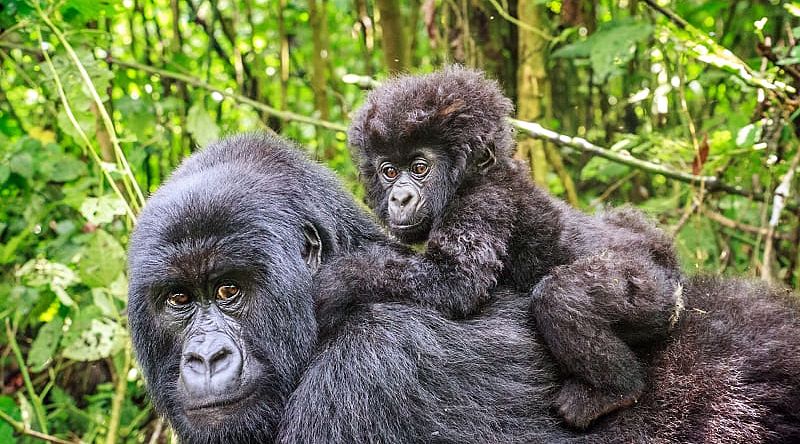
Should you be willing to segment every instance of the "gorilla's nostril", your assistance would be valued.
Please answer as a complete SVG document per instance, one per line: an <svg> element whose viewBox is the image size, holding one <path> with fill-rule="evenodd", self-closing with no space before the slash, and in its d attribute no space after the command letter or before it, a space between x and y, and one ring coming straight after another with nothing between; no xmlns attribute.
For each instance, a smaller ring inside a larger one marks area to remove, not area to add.
<svg viewBox="0 0 800 444"><path fill-rule="evenodd" d="M226 348L221 349L212 356L210 360L210 376L213 376L217 373L226 369L230 365L233 360L228 358L234 353L230 350Z"/></svg>

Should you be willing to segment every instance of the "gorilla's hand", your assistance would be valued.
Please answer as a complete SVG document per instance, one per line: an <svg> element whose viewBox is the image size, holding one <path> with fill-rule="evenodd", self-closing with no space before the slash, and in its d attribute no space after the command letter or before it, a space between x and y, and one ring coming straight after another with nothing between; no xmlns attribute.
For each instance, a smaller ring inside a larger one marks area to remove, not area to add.
<svg viewBox="0 0 800 444"><path fill-rule="evenodd" d="M315 276L312 289L314 298L316 315L320 336L328 336L363 304L386 302L396 299L392 290L392 275L402 267L404 260L401 256L387 255L387 249L370 249L355 255L342 256L332 261L322 268Z"/></svg>

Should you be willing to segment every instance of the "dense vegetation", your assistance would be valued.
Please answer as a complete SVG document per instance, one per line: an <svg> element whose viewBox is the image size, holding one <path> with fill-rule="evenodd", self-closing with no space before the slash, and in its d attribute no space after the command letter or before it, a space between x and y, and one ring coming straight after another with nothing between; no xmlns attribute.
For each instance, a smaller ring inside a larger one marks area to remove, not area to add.
<svg viewBox="0 0 800 444"><path fill-rule="evenodd" d="M0 442L29 442L42 438L55 442L165 442L171 435L145 399L143 383L132 360L125 319L125 244L146 195L158 186L181 159L203 144L227 133L259 129L275 131L294 140L338 172L357 195L361 194L342 132L366 89L394 71L428 72L449 61L480 67L499 80L516 105L520 138L518 155L533 162L533 179L576 206L591 212L607 204L631 203L649 212L674 234L687 270L745 274L800 288L800 204L795 173L800 157L796 126L800 102L800 2L726 0L690 1L620 0L210 0L60 0L3 0L0 4L0 372Z"/></svg>

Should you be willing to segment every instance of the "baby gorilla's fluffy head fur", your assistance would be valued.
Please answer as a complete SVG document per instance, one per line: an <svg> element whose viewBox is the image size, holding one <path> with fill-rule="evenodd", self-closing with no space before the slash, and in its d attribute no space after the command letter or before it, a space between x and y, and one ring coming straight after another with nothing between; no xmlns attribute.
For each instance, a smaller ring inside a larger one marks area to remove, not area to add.
<svg viewBox="0 0 800 444"><path fill-rule="evenodd" d="M389 80L369 94L362 108L355 114L348 134L350 145L355 148L362 174L366 179L375 175L375 166L371 160L377 155L415 149L422 145L437 146L451 157L462 172L471 164L486 159L488 149L497 157L510 156L514 146L513 131L506 119L514 109L512 103L502 92L497 82L485 78L482 72L458 66L451 66L437 72L421 76L404 76Z"/></svg>

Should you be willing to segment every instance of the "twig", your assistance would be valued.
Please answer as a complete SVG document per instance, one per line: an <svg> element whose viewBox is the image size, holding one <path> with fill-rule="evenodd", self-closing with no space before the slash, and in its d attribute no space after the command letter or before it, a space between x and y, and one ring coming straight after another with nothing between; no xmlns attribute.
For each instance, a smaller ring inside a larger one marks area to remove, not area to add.
<svg viewBox="0 0 800 444"><path fill-rule="evenodd" d="M123 182L131 195L131 198L129 202L134 209L140 209L144 204L145 199L143 194L130 167L126 157L120 145L113 122L100 97L88 73L74 50L69 42L61 31L40 8L37 3L34 3L39 16L55 35L67 53L73 64L78 71L96 106L112 143L118 164L122 167L123 173Z"/></svg>
<svg viewBox="0 0 800 444"><path fill-rule="evenodd" d="M156 422L155 428L148 442L148 444L157 444L163 429L163 418L159 417L156 421Z"/></svg>
<svg viewBox="0 0 800 444"><path fill-rule="evenodd" d="M135 212L123 193L117 185L109 170L104 164L98 153L86 134L78 122L67 99L62 83L54 65L47 52L42 51L48 68L51 72L56 89L64 107L65 113L79 136L79 140L83 143L95 162L99 167L114 192L122 201L125 207L126 213L131 220L136 220Z"/></svg>
<svg viewBox="0 0 800 444"><path fill-rule="evenodd" d="M643 0L649 7L663 15L675 26L689 34L691 39L682 38L677 36L695 56L700 61L734 73L747 83L760 88L764 88L768 93L775 95L779 93L797 93L796 89L792 86L780 81L770 81L758 74L754 73L748 65L728 49L720 45L705 33L694 27L681 17L667 8L661 6L654 0ZM784 94L780 94L782 99L786 98Z"/></svg>
<svg viewBox="0 0 800 444"><path fill-rule="evenodd" d="M18 343L14 333L11 328L10 321L6 318L5 327L8 341L17 362L25 386L31 401L36 419L43 433L47 434L47 428L46 417L40 397L35 390L26 364L24 360Z"/></svg>
<svg viewBox="0 0 800 444"><path fill-rule="evenodd" d="M701 208L701 213L713 221L723 226L741 231L764 236L770 235L768 229L763 227L742 223L729 218L719 213L709 210L705 207ZM779 239L786 240L793 240L792 236L781 233L773 233L772 236Z"/></svg>
<svg viewBox="0 0 800 444"><path fill-rule="evenodd" d="M773 248L773 237L780 220L781 213L785 206L785 199L791 194L791 184L796 170L800 161L800 148L798 148L796 153L791 162L789 169L774 192L772 211L768 226L764 251L761 278L769 282L772 281L771 263Z"/></svg>
<svg viewBox="0 0 800 444"><path fill-rule="evenodd" d="M722 191L763 201L763 196L754 193L737 186L733 186L725 183L715 176L700 176L672 170L664 166L636 158L626 153L618 153L602 147L595 145L583 138L566 136L545 128L536 123L511 119L512 125L533 137L549 141L560 146L566 146L599 156L617 163L627 165L648 172L658 174L681 182L695 184L704 183L707 191L712 192Z"/></svg>
<svg viewBox="0 0 800 444"><path fill-rule="evenodd" d="M508 11L501 5L495 0L489 0L496 10L504 19L524 30L532 32L542 38L548 41L552 41L553 37L545 32L522 21L510 15Z"/></svg>
<svg viewBox="0 0 800 444"><path fill-rule="evenodd" d="M106 444L113 444L117 441L117 437L121 416L122 405L125 398L127 387L127 377L131 364L131 350L130 342L127 340L124 348L123 364L121 369L117 374L117 378L115 390L113 398L109 422L108 432L106 436Z"/></svg>
<svg viewBox="0 0 800 444"><path fill-rule="evenodd" d="M193 86L221 94L242 103L248 104L254 108L265 112L282 119L295 121L313 125L345 133L347 129L345 125L313 118L287 111L281 111L259 102L239 94L231 92L225 89L215 87L197 78L190 76L130 61L123 61L112 57L108 57L107 61L114 64L140 70L181 81Z"/></svg>
<svg viewBox="0 0 800 444"><path fill-rule="evenodd" d="M0 418L11 426L17 434L21 434L42 440L48 442L60 444L74 444L74 442L65 440L45 433L30 429L23 423L14 419L4 411L0 410Z"/></svg>

